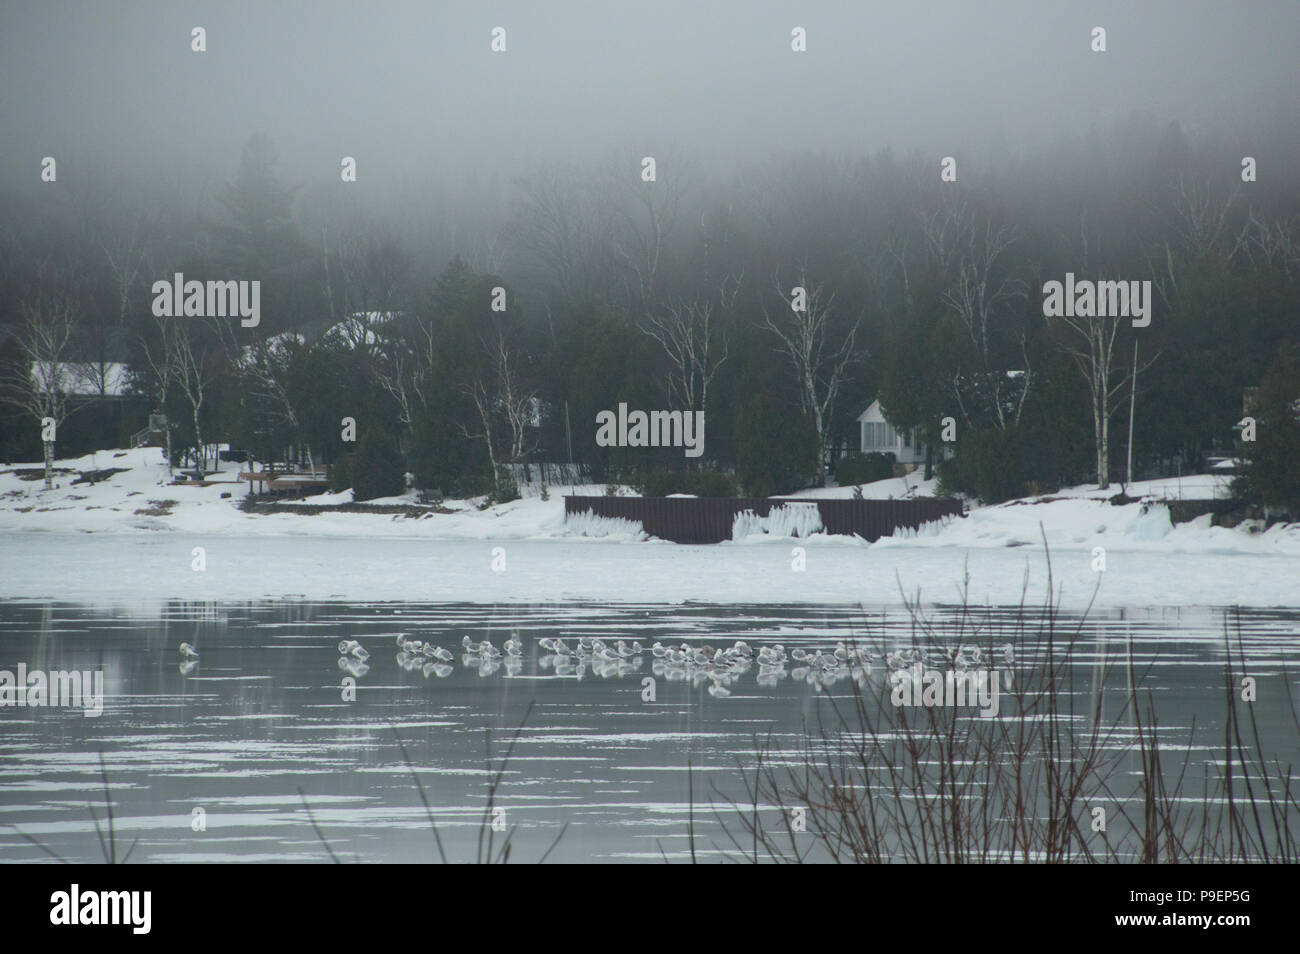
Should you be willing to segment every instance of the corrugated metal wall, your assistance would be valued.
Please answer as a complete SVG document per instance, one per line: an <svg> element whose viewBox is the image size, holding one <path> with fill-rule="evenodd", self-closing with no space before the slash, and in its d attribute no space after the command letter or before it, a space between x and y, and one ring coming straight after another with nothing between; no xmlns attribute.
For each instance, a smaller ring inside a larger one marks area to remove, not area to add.
<svg viewBox="0 0 1300 954"><path fill-rule="evenodd" d="M691 498L580 496L565 496L566 515L588 511L598 516L625 519L640 522L646 532L655 537L680 543L715 543L730 539L736 514L749 510L759 516L767 516L772 507L790 503L816 504L827 533L854 534L872 542L903 527L914 529L924 523L963 513L962 502L954 499L868 500L849 499L817 500L754 498Z"/></svg>

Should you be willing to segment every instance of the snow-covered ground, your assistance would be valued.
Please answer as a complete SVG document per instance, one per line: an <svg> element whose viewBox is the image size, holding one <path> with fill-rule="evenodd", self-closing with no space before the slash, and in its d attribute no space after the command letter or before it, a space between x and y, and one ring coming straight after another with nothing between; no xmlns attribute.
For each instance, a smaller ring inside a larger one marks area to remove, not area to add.
<svg viewBox="0 0 1300 954"><path fill-rule="evenodd" d="M989 507L866 545L862 540L818 534L804 540L761 533L729 544L691 548L647 539L637 524L593 518L565 521L563 496L571 487L552 487L548 501L535 496L480 510L481 499L443 502L452 513L243 513L238 506L249 486L234 481L234 463L209 486L170 485L159 450L104 451L58 465L75 470L128 468L98 484L71 484L76 474L60 474L54 490L0 468L0 598L113 599L237 599L291 596L319 599L518 601L575 600L758 602L893 602L920 587L928 600L952 601L968 569L973 600L1015 604L1029 571L1031 599L1041 599L1045 582L1043 536L1052 550L1054 577L1068 606L1085 604L1100 579L1100 605L1300 605L1300 525L1276 526L1266 532L1210 527L1208 516L1174 527L1162 499L1221 497L1227 479L1210 475L1132 484L1127 492L1146 501L1114 507L1105 500L1119 491L1084 487ZM933 483L911 477L864 485L864 498L933 494ZM828 488L794 495L805 498L853 496L853 488ZM320 494L303 504L350 503L346 494ZM792 569L794 546L806 547L807 571ZM195 546L205 548L206 570L191 569ZM1105 549L1105 572L1094 570L1099 547ZM577 486L577 493L604 494L601 486ZM371 503L411 504L414 495Z"/></svg>
<svg viewBox="0 0 1300 954"><path fill-rule="evenodd" d="M564 500L558 487L545 502L536 496L480 511L481 499L444 501L443 506L456 512L409 517L403 514L318 512L263 514L244 513L239 507L250 486L234 479L244 465L223 462L224 471L210 476L209 486L170 483L164 458L156 447L124 451L103 451L56 465L80 472L94 469L129 468L98 484L71 484L77 474L58 475L55 490L45 491L42 480L21 480L13 470L39 468L40 464L22 464L0 470L0 532L28 531L121 532L177 531L184 533L251 535L300 535L499 539L581 536L587 528L564 526ZM351 503L351 491L316 495L287 505L330 505ZM370 505L415 505L417 495L369 500ZM577 493L604 494L605 485L577 486Z"/></svg>
<svg viewBox="0 0 1300 954"><path fill-rule="evenodd" d="M786 496L802 499L840 499L853 498L855 490L860 490L864 499L900 499L919 496L935 496L938 480L934 479L926 480L922 479L922 472L918 470L899 478L895 478L854 486L838 486L806 490Z"/></svg>
<svg viewBox="0 0 1300 954"><path fill-rule="evenodd" d="M1227 496L1233 474L1202 474L1137 482L1127 487L1128 496L1170 500L1215 499ZM923 480L919 470L898 478L893 478L862 485L805 490L789 496L804 499L845 499L853 497L855 490L860 490L865 499L900 499L937 495L938 478ZM1061 489L1054 494L1028 499L1085 498L1100 500L1108 499L1120 493L1123 488L1117 483L1105 490L1098 490L1094 484Z"/></svg>

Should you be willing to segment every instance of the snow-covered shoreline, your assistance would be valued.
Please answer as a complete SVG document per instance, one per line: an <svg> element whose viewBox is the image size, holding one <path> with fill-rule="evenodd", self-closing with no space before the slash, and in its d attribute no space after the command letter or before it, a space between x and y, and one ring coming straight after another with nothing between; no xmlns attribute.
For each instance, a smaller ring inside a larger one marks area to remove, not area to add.
<svg viewBox="0 0 1300 954"><path fill-rule="evenodd" d="M968 569L973 601L1018 604L1028 571L1030 602L1046 598L1045 537L1063 605L1085 607L1095 593L1098 606L1300 606L1300 525L1276 526L1264 533L1210 526L1208 516L1174 526L1161 497L1207 498L1223 492L1222 478L1208 476L1149 482L1128 489L1147 502L1110 505L1107 493L1085 488L989 507L875 542L818 534L802 539L757 533L732 543L692 548L646 538L637 524L588 518L565 521L562 488L479 510L478 501L445 501L444 512L364 513L327 511L254 514L239 509L248 485L228 481L204 486L172 486L157 450L144 448L59 463L73 470L129 468L95 485L73 484L65 474L51 491L6 469L0 473L0 598L83 601L172 599L233 600L275 598L502 602L574 601L766 603L896 603L919 587L926 601L955 602ZM865 486L863 495L881 497L933 491L912 477ZM311 498L319 506L351 502L346 492ZM798 497L851 496L852 488L828 488ZM204 547L206 570L191 569L193 547ZM806 549L806 571L796 570L795 546ZM1096 572L1098 547L1105 551L1105 572ZM414 504L413 496L374 503ZM604 487L577 487L579 493L603 493Z"/></svg>

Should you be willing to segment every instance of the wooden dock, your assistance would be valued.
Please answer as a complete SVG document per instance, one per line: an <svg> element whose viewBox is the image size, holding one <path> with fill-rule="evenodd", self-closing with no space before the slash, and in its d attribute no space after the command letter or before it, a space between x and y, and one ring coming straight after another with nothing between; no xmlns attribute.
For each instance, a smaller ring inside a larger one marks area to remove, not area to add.
<svg viewBox="0 0 1300 954"><path fill-rule="evenodd" d="M303 474L291 472L277 472L273 469L268 470L239 472L238 480L249 480L249 493L298 494L311 490L320 492L328 489L329 481L325 475L315 474ZM254 492L254 483L259 488ZM261 490L264 485L266 490Z"/></svg>

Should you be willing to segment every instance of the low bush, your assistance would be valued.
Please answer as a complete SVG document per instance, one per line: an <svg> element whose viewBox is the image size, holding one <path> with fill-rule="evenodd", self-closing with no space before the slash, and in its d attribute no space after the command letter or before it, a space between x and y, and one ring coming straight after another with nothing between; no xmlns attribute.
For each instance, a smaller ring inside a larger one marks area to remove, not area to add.
<svg viewBox="0 0 1300 954"><path fill-rule="evenodd" d="M733 475L714 471L683 471L647 470L639 474L634 485L638 492L646 496L666 496L672 494L689 494L701 497L731 497L740 495L740 486Z"/></svg>
<svg viewBox="0 0 1300 954"><path fill-rule="evenodd" d="M846 486L869 483L894 477L895 454L872 452L873 453L848 455L837 460L835 464L836 480L841 487Z"/></svg>

